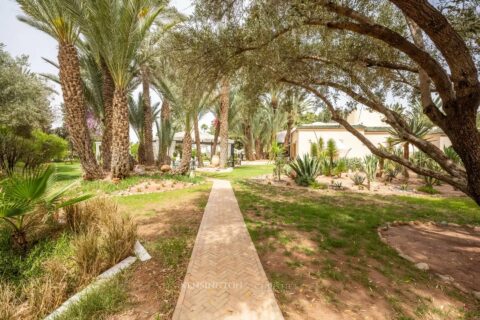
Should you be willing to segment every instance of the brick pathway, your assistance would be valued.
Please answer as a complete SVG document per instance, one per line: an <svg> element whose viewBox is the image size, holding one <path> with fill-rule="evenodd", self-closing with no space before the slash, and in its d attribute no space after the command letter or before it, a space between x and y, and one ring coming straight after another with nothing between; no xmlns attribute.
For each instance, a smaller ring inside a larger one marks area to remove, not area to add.
<svg viewBox="0 0 480 320"><path fill-rule="evenodd" d="M246 319L251 320L262 319L283 319L282 315L248 232L230 183L222 180L215 180L209 198L196 240L178 302L173 316L173 320L188 319L210 320L217 319Z"/></svg>

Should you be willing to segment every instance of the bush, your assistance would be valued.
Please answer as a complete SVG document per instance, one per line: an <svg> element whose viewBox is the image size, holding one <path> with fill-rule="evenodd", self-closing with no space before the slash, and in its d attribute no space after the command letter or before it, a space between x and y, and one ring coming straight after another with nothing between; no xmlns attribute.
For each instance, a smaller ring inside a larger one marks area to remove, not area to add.
<svg viewBox="0 0 480 320"><path fill-rule="evenodd" d="M426 185L424 186L420 186L422 187L417 188L418 191L433 195L438 194L440 194L441 193L432 186Z"/></svg>
<svg viewBox="0 0 480 320"><path fill-rule="evenodd" d="M74 242L74 259L79 270L84 278L88 280L92 276L103 270L105 268L117 263L132 253L133 247L136 240L136 227L131 218L127 217L121 216L115 203L108 199L104 198L92 200L72 208L67 209L65 213L67 217L66 219L71 229L80 233Z"/></svg>
<svg viewBox="0 0 480 320"><path fill-rule="evenodd" d="M375 175L377 170L378 160L378 158L373 155L368 155L364 157L364 170L366 174L367 182L368 182L367 187L370 191L371 187L371 182L375 179Z"/></svg>
<svg viewBox="0 0 480 320"><path fill-rule="evenodd" d="M38 228L44 220L47 214L55 212L59 209L66 206L83 201L91 197L86 195L64 201L64 195L70 186L65 187L59 190L54 190L54 184L56 177L53 167L47 166L48 167L25 171L21 174L16 174L11 176L0 184L0 221L3 221L12 231L12 245L24 253L28 247L28 231L33 228Z"/></svg>
<svg viewBox="0 0 480 320"><path fill-rule="evenodd" d="M308 186L312 184L315 180L321 173L321 166L320 162L317 158L311 157L308 155L304 155L303 158L299 156L296 160L290 163L290 167L294 170L296 174L295 181L298 185L304 186Z"/></svg>
<svg viewBox="0 0 480 320"><path fill-rule="evenodd" d="M366 180L366 176L358 173L355 173L351 178L355 186L358 186L363 185L364 181Z"/></svg>

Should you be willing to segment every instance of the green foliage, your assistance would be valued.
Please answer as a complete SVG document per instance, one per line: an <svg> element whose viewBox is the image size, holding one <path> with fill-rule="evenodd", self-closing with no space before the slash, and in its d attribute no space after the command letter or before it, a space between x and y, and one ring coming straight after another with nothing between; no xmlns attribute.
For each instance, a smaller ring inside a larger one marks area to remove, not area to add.
<svg viewBox="0 0 480 320"><path fill-rule="evenodd" d="M372 155L368 155L363 158L364 165L363 165L366 176L368 183L367 187L368 187L369 191L371 187L371 182L374 181L376 172L377 170L378 163L378 159L376 156Z"/></svg>
<svg viewBox="0 0 480 320"><path fill-rule="evenodd" d="M431 185L424 185L426 186L421 186L417 188L418 191L434 195L437 194L441 193Z"/></svg>
<svg viewBox="0 0 480 320"><path fill-rule="evenodd" d="M274 174L278 181L282 180L281 179L281 175L285 172L285 167L287 163L287 160L285 156L281 153L275 157L274 166Z"/></svg>
<svg viewBox="0 0 480 320"><path fill-rule="evenodd" d="M316 181L315 181L309 185L313 189L321 190L325 190L328 189L328 184L322 183L320 183Z"/></svg>
<svg viewBox="0 0 480 320"><path fill-rule="evenodd" d="M138 141L137 143L132 144L130 147L130 154L136 159L138 159L139 145Z"/></svg>
<svg viewBox="0 0 480 320"><path fill-rule="evenodd" d="M123 308L128 298L127 290L124 279L120 276L108 281L91 291L78 302L74 304L63 314L55 319L60 320L87 320L106 319L108 315L117 312Z"/></svg>
<svg viewBox="0 0 480 320"><path fill-rule="evenodd" d="M25 168L35 168L42 164L52 160L61 160L66 156L68 149L68 142L55 134L48 134L39 130L35 130L27 135L23 136L18 134L12 129L5 127L0 127L0 169L12 172L20 162L23 162Z"/></svg>
<svg viewBox="0 0 480 320"><path fill-rule="evenodd" d="M304 186L308 186L312 184L319 175L321 174L322 168L320 161L316 157L311 157L307 154L302 157L297 157L294 161L289 164L291 168L295 171L296 176L294 181L299 185Z"/></svg>
<svg viewBox="0 0 480 320"><path fill-rule="evenodd" d="M412 156L412 161L417 165L431 170L440 172L442 169L438 163L429 157L424 153L420 151L416 151ZM431 187L438 184L439 180L433 177L429 176L422 176L424 180L426 186Z"/></svg>
<svg viewBox="0 0 480 320"><path fill-rule="evenodd" d="M335 164L334 165L333 174L338 177L341 177L341 174L347 171L347 163L345 159L340 159L333 163Z"/></svg>
<svg viewBox="0 0 480 320"><path fill-rule="evenodd" d="M333 167L334 165L334 160L338 157L339 153L335 140L331 139L329 139L326 146L325 153L326 157L328 158L330 162L330 166Z"/></svg>
<svg viewBox="0 0 480 320"><path fill-rule="evenodd" d="M90 195L85 195L64 200L64 195L72 185L59 189L54 188L54 183L56 178L53 167L47 166L48 167L31 170L27 170L19 174L12 175L1 183L0 200L0 219L8 226L12 229L12 235L13 245L22 250L26 249L28 244L26 232L28 228L38 227L39 221L32 218L33 214L43 215L54 212L60 208L83 201L91 197Z"/></svg>
<svg viewBox="0 0 480 320"><path fill-rule="evenodd" d="M454 147L450 146L448 147L444 147L444 152L448 158L454 162L456 164L462 165L463 167L463 163L460 157L453 148Z"/></svg>
<svg viewBox="0 0 480 320"><path fill-rule="evenodd" d="M51 94L51 90L42 79L28 69L28 59L25 55L14 59L5 49L4 45L0 43L0 127L3 126L17 130L19 132L27 133L36 128L46 129L50 127L53 117L48 98Z"/></svg>
<svg viewBox="0 0 480 320"><path fill-rule="evenodd" d="M354 185L358 186L363 185L364 181L366 180L366 176L359 173L355 173L351 178L352 182L353 180Z"/></svg>

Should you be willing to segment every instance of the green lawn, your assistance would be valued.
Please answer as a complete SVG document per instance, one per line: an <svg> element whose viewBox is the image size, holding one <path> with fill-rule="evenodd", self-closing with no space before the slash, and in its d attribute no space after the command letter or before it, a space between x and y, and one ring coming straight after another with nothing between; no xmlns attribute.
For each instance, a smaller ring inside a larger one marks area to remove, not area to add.
<svg viewBox="0 0 480 320"><path fill-rule="evenodd" d="M244 181L235 184L235 192L252 238L256 246L267 273L273 283L284 312L297 312L301 316L312 315L307 311L296 310L301 300L307 298L322 304L316 308L326 308L337 314L348 317L344 310L359 310L372 303L393 319L431 319L427 316L435 313L438 319L477 319L480 315L479 303L450 286L446 286L429 273L416 270L412 264L403 259L392 249L381 242L377 234L377 228L387 222L397 220L447 221L462 224L480 224L480 208L468 198L442 198L368 195L349 192L331 192L284 188ZM451 309L442 307L434 300L444 298L451 303ZM365 295L364 301L352 301L349 292L355 292L360 296ZM358 311L355 317L367 315Z"/></svg>
<svg viewBox="0 0 480 320"><path fill-rule="evenodd" d="M142 182L150 179L159 180L172 180L195 183L201 183L204 179L200 177L191 178L186 176L173 175L167 174L158 174L137 176L132 176L122 180L116 184L109 181L98 180L96 181L83 181L81 178L82 173L79 163L52 163L57 172L57 184L60 186L65 186L74 182L78 182L78 185L73 188L71 192L96 193L111 193L113 192L127 189Z"/></svg>
<svg viewBox="0 0 480 320"><path fill-rule="evenodd" d="M196 174L199 176L212 178L219 179L224 179L229 180L234 182L266 174L273 174L273 165L251 165L245 166L235 167L232 172L220 173L209 173L203 172Z"/></svg>

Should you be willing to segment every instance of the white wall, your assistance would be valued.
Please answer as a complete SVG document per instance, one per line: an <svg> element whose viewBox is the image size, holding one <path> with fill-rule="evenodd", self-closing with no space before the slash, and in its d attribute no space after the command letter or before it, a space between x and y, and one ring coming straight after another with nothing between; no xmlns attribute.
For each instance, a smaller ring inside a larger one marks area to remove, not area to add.
<svg viewBox="0 0 480 320"><path fill-rule="evenodd" d="M297 151L297 155L304 156L302 155L310 153L310 146L312 142L316 141L321 137L323 138L325 145L329 139L334 139L339 150L339 156L343 158L346 154L349 157L362 157L371 153L369 149L359 140L349 132L344 129L326 129L318 130L312 129L306 130L301 128L298 132ZM386 134L374 134L364 133L363 130L358 130L363 134L373 143L376 145L385 144L386 138L390 135Z"/></svg>

